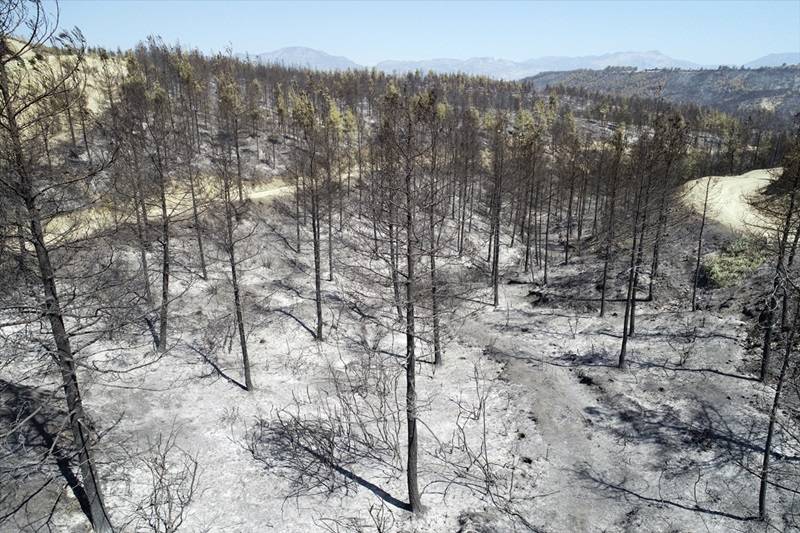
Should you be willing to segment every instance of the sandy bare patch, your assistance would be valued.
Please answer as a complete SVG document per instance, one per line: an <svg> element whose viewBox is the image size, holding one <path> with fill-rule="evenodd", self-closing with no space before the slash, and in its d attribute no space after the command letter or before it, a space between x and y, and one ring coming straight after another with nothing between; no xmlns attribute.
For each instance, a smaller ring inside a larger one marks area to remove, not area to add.
<svg viewBox="0 0 800 533"><path fill-rule="evenodd" d="M737 232L763 232L764 223L763 219L750 204L750 200L759 193L780 174L781 168L754 170L740 175L728 176L713 176L700 178L687 182L684 186L684 203L698 213L702 214L707 180L711 180L707 217L728 227Z"/></svg>

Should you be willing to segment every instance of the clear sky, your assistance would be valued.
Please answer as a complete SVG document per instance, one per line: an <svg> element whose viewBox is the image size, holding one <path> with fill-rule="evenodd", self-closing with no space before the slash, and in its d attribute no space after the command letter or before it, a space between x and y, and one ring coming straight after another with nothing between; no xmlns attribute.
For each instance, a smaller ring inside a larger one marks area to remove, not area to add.
<svg viewBox="0 0 800 533"><path fill-rule="evenodd" d="M658 50L670 56L703 64L740 64L772 52L800 52L800 0L770 1L671 1L455 2L309 2L289 2L198 0L166 1L144 0L61 0L61 27L80 27L90 45L129 48L150 34L208 52L221 51L230 45L235 52L260 53L287 46L305 46L347 57L366 66L385 59L426 59L438 57L464 58L482 56L519 60L548 55L594 55L608 52Z"/></svg>

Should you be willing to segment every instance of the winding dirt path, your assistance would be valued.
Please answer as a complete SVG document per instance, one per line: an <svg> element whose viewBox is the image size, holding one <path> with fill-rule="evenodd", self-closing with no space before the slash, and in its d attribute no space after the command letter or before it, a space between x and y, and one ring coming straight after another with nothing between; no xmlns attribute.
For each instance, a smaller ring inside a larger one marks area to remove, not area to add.
<svg viewBox="0 0 800 533"><path fill-rule="evenodd" d="M103 205L97 205L62 214L50 220L46 225L46 233L50 239L75 241L87 238L101 230L113 227L114 223L114 214L110 207ZM254 201L261 202L277 197L290 194L294 189L293 185L288 185L282 179L278 178L266 183L247 187L244 192L245 197ZM176 189L169 192L167 196L167 203L173 217L189 216L191 208L191 198L188 190ZM156 218L160 217L160 205L150 205L147 210L149 216ZM120 219L116 222L127 222L128 218Z"/></svg>
<svg viewBox="0 0 800 533"><path fill-rule="evenodd" d="M574 366L558 364L558 356L575 348L576 340L570 333L569 317L544 313L531 316L512 309L508 312L486 313L476 320L469 321L461 331L461 336L471 344L480 345L506 363L504 377L517 389L517 400L528 408L541 441L540 459L543 472L536 485L549 495L530 502L537 511L530 513L541 519L549 531L596 531L613 530L620 515L602 494L587 487L585 472L627 477L638 477L629 469L623 447L605 432L597 431L587 413L598 407L598 398L592 388L580 382L580 375ZM521 333L508 334L508 330L523 328Z"/></svg>
<svg viewBox="0 0 800 533"><path fill-rule="evenodd" d="M763 219L750 204L750 200L754 198L781 173L781 168L754 170L741 175L727 176L714 176L699 178L688 182L684 185L683 196L684 203L698 213L702 215L707 181L711 179L711 185L707 217L724 225L738 232L763 232L764 223Z"/></svg>

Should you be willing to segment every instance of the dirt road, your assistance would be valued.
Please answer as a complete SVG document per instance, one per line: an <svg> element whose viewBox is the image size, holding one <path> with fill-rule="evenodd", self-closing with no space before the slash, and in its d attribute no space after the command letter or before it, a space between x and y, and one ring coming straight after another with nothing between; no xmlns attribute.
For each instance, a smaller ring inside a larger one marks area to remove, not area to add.
<svg viewBox="0 0 800 533"><path fill-rule="evenodd" d="M62 240L66 238L70 241L85 239L101 230L113 227L114 223L114 213L110 206L104 205L96 205L60 215L50 220L46 226L46 233L52 240ZM245 188L244 193L248 199L260 202L280 196L289 194L294 190L293 186L286 184L282 179L274 179L267 183L258 184ZM167 195L167 203L172 217L188 216L191 208L191 199L189 191L174 189ZM155 218L160 217L161 211L160 205L151 204L147 206L148 216ZM118 223L126 222L129 218L117 219ZM200 201L206 201L207 196Z"/></svg>
<svg viewBox="0 0 800 533"><path fill-rule="evenodd" d="M755 197L772 181L779 175L781 168L754 170L741 175L729 176L713 176L700 178L687 182L684 187L684 203L698 213L702 213L707 181L711 179L711 188L709 194L708 218L718 222L738 232L761 232L764 225L762 218L753 208L750 204L750 200Z"/></svg>

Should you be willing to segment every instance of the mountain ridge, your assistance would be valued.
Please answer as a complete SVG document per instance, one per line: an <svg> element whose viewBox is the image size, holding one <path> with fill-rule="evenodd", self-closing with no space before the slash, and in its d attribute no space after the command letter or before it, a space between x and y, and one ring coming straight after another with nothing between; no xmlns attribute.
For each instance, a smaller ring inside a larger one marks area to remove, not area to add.
<svg viewBox="0 0 800 533"><path fill-rule="evenodd" d="M443 57L419 60L383 60L374 65L376 69L398 74L415 71L449 73L463 73L512 80L522 79L545 72L583 70L601 70L607 67L635 67L640 70L661 69L677 69L694 70L716 68L720 65L703 65L686 60L673 58L657 50L643 51L625 51L583 56L542 56L519 61L486 56L463 59ZM240 57L249 57L259 63L273 63L322 70L339 70L372 68L372 66L362 65L344 56L336 56L320 50L299 46L292 46L254 55L240 55ZM800 53L788 52L769 54L741 64L747 68L757 68L800 63Z"/></svg>
<svg viewBox="0 0 800 533"><path fill-rule="evenodd" d="M539 73L523 80L538 90L559 86L629 97L636 96L662 97L667 101L675 103L692 103L742 115L763 111L771 112L788 125L800 106L800 64L778 68L724 68L693 70L645 70L619 69L559 71Z"/></svg>
<svg viewBox="0 0 800 533"><path fill-rule="evenodd" d="M336 56L323 51L311 48L298 46L282 48L269 52L248 56L260 63L273 63L282 64L287 66L306 67L319 70L337 70L360 69L365 68L344 56Z"/></svg>
<svg viewBox="0 0 800 533"><path fill-rule="evenodd" d="M800 52L789 52L785 53L774 53L766 55L744 64L744 67L749 68L772 67L786 65L800 64Z"/></svg>

